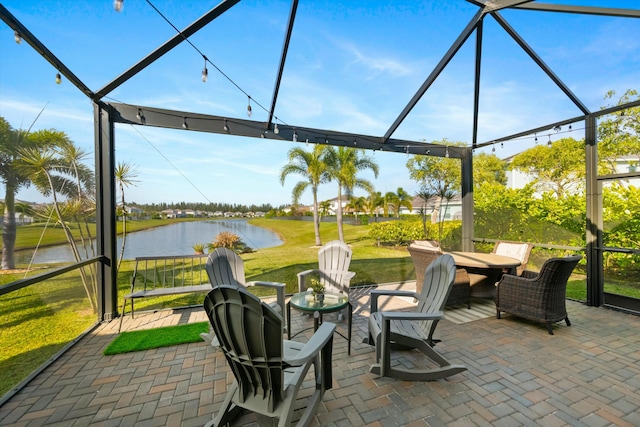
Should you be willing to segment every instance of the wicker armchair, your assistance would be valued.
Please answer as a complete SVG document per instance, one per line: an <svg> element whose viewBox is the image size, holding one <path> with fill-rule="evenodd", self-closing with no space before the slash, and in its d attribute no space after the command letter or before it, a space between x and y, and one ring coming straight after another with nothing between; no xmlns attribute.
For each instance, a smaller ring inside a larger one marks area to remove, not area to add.
<svg viewBox="0 0 640 427"><path fill-rule="evenodd" d="M427 241L415 241L407 248L413 260L416 276L416 293L420 294L422 289L424 278L426 268L437 258L443 254L436 241L425 240ZM465 304L470 308L471 302L471 292L469 276L464 268L457 268L455 277L446 305Z"/></svg>
<svg viewBox="0 0 640 427"><path fill-rule="evenodd" d="M571 326L566 309L566 284L573 270L581 258L580 255L561 258L549 258L543 265L539 273L525 270L520 277L506 274L502 276L496 287L496 310L497 318L501 319L501 311L531 320L546 323L549 334L553 335L552 324L565 319L567 326Z"/></svg>

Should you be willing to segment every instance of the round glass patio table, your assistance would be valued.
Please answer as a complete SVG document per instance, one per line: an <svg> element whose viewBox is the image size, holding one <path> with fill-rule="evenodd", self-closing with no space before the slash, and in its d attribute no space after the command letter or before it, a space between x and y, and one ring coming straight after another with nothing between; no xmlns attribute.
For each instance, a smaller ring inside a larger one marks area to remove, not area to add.
<svg viewBox="0 0 640 427"><path fill-rule="evenodd" d="M314 320L313 330L316 331L322 322L323 314L337 312L347 308L348 318L347 336L346 337L336 330L336 333L346 339L348 343L348 353L350 356L351 342L352 316L352 305L349 300L347 295L328 293L323 293L324 297L321 299L316 295L306 292L294 293L287 303L287 327L288 339L291 339L291 307L303 312L312 313ZM295 336L307 329L305 329L293 334Z"/></svg>

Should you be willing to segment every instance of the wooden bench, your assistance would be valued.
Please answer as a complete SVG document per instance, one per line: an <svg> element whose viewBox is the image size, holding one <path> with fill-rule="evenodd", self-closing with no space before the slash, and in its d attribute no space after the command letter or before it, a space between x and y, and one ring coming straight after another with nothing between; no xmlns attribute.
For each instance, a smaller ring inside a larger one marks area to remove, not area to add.
<svg viewBox="0 0 640 427"><path fill-rule="evenodd" d="M209 281L205 268L208 255L204 254L191 255L160 256L136 257L134 271L131 281L130 292L124 296L119 329L120 333L125 312L127 300L131 300L131 316L134 317L134 299L156 297L211 291L212 287Z"/></svg>

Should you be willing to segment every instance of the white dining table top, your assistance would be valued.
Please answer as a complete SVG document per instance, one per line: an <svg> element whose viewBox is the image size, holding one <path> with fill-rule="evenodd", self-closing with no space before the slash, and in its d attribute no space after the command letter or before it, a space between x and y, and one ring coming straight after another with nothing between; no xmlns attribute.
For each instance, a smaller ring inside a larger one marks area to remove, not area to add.
<svg viewBox="0 0 640 427"><path fill-rule="evenodd" d="M520 266L521 262L518 259L502 255L482 253L455 251L453 252L446 252L453 257L456 265L462 267L485 268L508 268Z"/></svg>

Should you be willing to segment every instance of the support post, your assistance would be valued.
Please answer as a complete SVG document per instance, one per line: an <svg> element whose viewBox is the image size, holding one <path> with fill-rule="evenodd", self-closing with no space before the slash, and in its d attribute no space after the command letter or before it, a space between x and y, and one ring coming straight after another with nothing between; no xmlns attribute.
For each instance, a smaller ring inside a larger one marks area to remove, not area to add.
<svg viewBox="0 0 640 427"><path fill-rule="evenodd" d="M589 114L585 119L586 181L586 247L587 269L587 305L594 306L602 306L604 302L604 275L602 253L603 242L602 233L603 228L602 211L602 184L598 179L597 120L595 116Z"/></svg>
<svg viewBox="0 0 640 427"><path fill-rule="evenodd" d="M472 240L474 235L474 213L473 190L473 150L470 148L466 148L464 154L461 158L461 186L462 208L462 251L474 251L474 245Z"/></svg>
<svg viewBox="0 0 640 427"><path fill-rule="evenodd" d="M106 257L107 261L98 264L96 270L98 286L98 320L103 321L112 321L117 315L117 294L116 247L117 237L116 233L115 178L114 126L111 117L111 108L103 103L94 103L94 124L96 184L96 254Z"/></svg>

